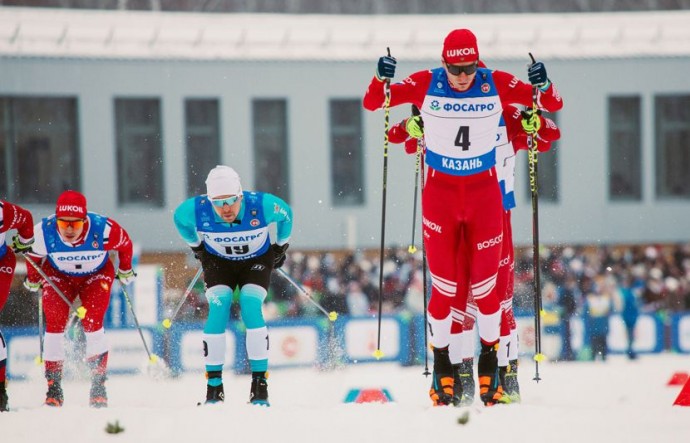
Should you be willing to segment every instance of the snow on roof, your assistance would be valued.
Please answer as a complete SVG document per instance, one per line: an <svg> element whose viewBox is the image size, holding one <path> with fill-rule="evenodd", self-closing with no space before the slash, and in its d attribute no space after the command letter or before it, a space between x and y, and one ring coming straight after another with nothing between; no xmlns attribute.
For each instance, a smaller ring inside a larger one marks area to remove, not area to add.
<svg viewBox="0 0 690 443"><path fill-rule="evenodd" d="M478 37L481 56L488 59L524 59L526 52L532 52L542 59L624 58L643 57L690 57L690 11L671 11L610 13L437 15L335 15L245 14L218 14L0 7L0 57L55 57L59 58L221 60L331 60L344 61L369 60L381 56L389 46L394 56L412 60L435 60L439 59L443 38L452 29L463 27L472 29Z"/></svg>

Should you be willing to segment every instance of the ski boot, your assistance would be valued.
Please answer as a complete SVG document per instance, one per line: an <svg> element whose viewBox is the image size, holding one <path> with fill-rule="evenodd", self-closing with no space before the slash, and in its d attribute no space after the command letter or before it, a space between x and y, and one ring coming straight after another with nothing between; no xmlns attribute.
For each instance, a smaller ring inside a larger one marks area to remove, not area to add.
<svg viewBox="0 0 690 443"><path fill-rule="evenodd" d="M108 351L88 359L88 364L91 370L91 385L89 406L95 408L106 408L108 405L107 392L105 386L108 356Z"/></svg>
<svg viewBox="0 0 690 443"><path fill-rule="evenodd" d="M454 386L453 405L457 407L469 406L474 402L475 388L475 381L473 375L473 358L465 359L460 363L451 365L453 366Z"/></svg>
<svg viewBox="0 0 690 443"><path fill-rule="evenodd" d="M448 347L442 348L434 348L434 361L432 379L432 383L429 394L434 406L443 406L453 404L454 381L453 372L453 368L450 362L448 351Z"/></svg>
<svg viewBox="0 0 690 443"><path fill-rule="evenodd" d="M90 397L89 406L95 408L106 408L108 405L107 393L105 385L105 381L106 379L105 375L99 375L92 378L90 393Z"/></svg>
<svg viewBox="0 0 690 443"><path fill-rule="evenodd" d="M518 379L518 360L516 359L509 362L509 366L505 367L505 371L502 371L501 378L501 382L504 392L504 397L508 397L511 403L520 403L521 400Z"/></svg>
<svg viewBox="0 0 690 443"><path fill-rule="evenodd" d="M0 412L5 412L9 411L8 400L8 396L6 390L6 385L5 381L1 382L0 383Z"/></svg>
<svg viewBox="0 0 690 443"><path fill-rule="evenodd" d="M491 406L500 402L503 395L503 391L499 379L499 374L497 356L497 351L498 343L491 345L482 344L478 362L478 371L480 391L480 396L483 402L487 406Z"/></svg>
<svg viewBox="0 0 690 443"><path fill-rule="evenodd" d="M205 403L206 405L220 403L224 403L224 390L222 380L222 371L209 371L206 373L207 383L207 390Z"/></svg>
<svg viewBox="0 0 690 443"><path fill-rule="evenodd" d="M252 372L252 382L250 392L250 397L249 402L255 405L270 406L268 399L267 383L267 379L268 375L267 372Z"/></svg>
<svg viewBox="0 0 690 443"><path fill-rule="evenodd" d="M46 396L45 405L52 407L62 407L64 400L63 391L61 385L61 372L46 371L46 377L48 386L48 390Z"/></svg>

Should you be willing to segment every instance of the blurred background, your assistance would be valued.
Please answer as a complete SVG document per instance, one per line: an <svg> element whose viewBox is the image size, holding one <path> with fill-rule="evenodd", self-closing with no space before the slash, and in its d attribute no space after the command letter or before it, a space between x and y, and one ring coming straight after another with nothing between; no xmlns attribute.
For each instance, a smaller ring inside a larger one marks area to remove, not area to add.
<svg viewBox="0 0 690 443"><path fill-rule="evenodd" d="M489 67L510 72L525 81L530 52L545 64L566 105L553 116L563 135L550 152L539 155L539 214L545 324L557 339L551 352L556 359L589 358L587 323L594 317L611 318L614 334L621 327L624 313L649 316L651 326L635 331L647 340L641 350L690 352L690 251L690 85L690 0L648 1L529 0L510 2L414 0L207 0L76 0L0 1L0 197L29 208L37 219L53 213L56 196L68 187L84 192L91 210L114 218L127 229L138 247L138 264L148 269L134 291L151 329L180 298L198 266L173 228L172 212L185 198L205 192L205 176L215 164L229 164L239 172L245 189L272 192L292 204L295 223L286 269L329 310L369 319L378 307L384 125L382 111L367 113L360 104L379 58L388 48L398 60L397 81L418 70L439 67L443 37L454 28L468 27L478 35L480 56ZM414 158L393 145L389 153L383 299L384 312L399 319L417 318L423 307L422 253L407 253L410 242L421 250L421 221L413 220ZM516 250L516 311L527 319L533 315L532 222L526 156L520 156L516 172L517 209L512 212ZM319 315L277 275L265 311L270 319L301 318ZM21 288L22 262L13 292L0 318L0 324L20 328L36 324L36 301ZM180 317L195 323L206 318L202 284L198 283ZM113 294L111 327L132 325L123 302ZM407 106L391 110L392 123L410 115ZM564 345L564 331L573 328L573 347Z"/></svg>

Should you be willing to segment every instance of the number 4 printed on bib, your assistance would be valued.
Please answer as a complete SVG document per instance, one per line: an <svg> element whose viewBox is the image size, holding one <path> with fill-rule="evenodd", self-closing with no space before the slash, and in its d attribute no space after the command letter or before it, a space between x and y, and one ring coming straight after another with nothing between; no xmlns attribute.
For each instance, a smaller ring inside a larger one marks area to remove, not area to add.
<svg viewBox="0 0 690 443"><path fill-rule="evenodd" d="M462 151L468 151L470 147L469 132L469 126L460 126L459 130L456 136L455 142L455 146L458 146L462 148Z"/></svg>

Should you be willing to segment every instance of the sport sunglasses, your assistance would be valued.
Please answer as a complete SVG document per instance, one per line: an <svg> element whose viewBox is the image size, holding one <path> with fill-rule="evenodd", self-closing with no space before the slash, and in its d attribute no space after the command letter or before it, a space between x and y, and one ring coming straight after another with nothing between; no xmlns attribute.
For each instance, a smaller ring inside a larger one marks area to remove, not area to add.
<svg viewBox="0 0 690 443"><path fill-rule="evenodd" d="M68 229L66 228L71 227L76 230L82 228L85 222L86 221L82 219L74 220L66 220L57 218L57 224L59 228L64 229Z"/></svg>
<svg viewBox="0 0 690 443"><path fill-rule="evenodd" d="M449 73L455 76L459 76L463 72L467 75L471 75L475 73L477 69L478 65L476 62L470 65L461 66L448 64L446 61L446 67Z"/></svg>
<svg viewBox="0 0 690 443"><path fill-rule="evenodd" d="M210 199L211 203L215 206L218 207L222 207L226 204L230 206L231 206L238 200L240 196L239 195L235 195L227 198L219 199Z"/></svg>

